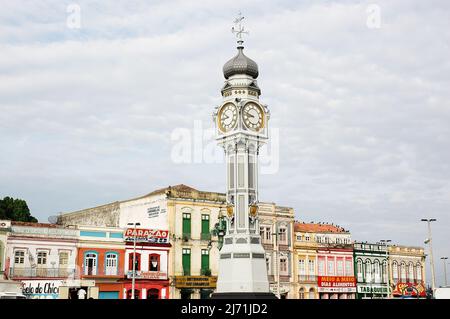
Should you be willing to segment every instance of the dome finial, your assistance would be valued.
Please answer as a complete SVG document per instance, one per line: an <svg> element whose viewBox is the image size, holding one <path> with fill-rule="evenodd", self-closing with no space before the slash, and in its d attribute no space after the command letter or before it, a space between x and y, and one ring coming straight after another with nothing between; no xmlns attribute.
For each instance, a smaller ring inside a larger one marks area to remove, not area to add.
<svg viewBox="0 0 450 319"><path fill-rule="evenodd" d="M238 47L236 48L241 49L243 48L243 42L242 35L245 34L249 34L249 32L244 30L244 27L242 23L244 17L240 11L234 21L235 26L231 28L232 33L234 33L237 39Z"/></svg>

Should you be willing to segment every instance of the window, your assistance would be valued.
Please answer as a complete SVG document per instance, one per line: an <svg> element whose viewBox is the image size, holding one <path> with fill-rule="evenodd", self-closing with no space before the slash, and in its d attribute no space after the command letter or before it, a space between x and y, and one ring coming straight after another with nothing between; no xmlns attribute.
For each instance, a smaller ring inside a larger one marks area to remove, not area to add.
<svg viewBox="0 0 450 319"><path fill-rule="evenodd" d="M286 274L287 272L287 259L282 257L281 259L280 257L280 274Z"/></svg>
<svg viewBox="0 0 450 319"><path fill-rule="evenodd" d="M191 250L187 248L183 248L182 251L182 261L183 271L184 275L190 275L191 271Z"/></svg>
<svg viewBox="0 0 450 319"><path fill-rule="evenodd" d="M417 280L417 281L421 282L419 281L422 281L422 267L420 263L419 262L416 266Z"/></svg>
<svg viewBox="0 0 450 319"><path fill-rule="evenodd" d="M338 259L337 262L337 275L339 276L343 276L344 274L344 261L342 259Z"/></svg>
<svg viewBox="0 0 450 319"><path fill-rule="evenodd" d="M376 260L374 264L374 278L376 283L380 283L381 282L380 269L380 264L378 260Z"/></svg>
<svg viewBox="0 0 450 319"><path fill-rule="evenodd" d="M357 280L360 282L364 281L363 280L363 271L362 260L358 260L357 263Z"/></svg>
<svg viewBox="0 0 450 319"><path fill-rule="evenodd" d="M324 276L325 274L325 260L323 259L319 259L318 264L318 275L320 276Z"/></svg>
<svg viewBox="0 0 450 319"><path fill-rule="evenodd" d="M328 260L327 266L328 265L327 271L328 271L327 275L332 276L336 275L335 274L334 269L334 260Z"/></svg>
<svg viewBox="0 0 450 319"><path fill-rule="evenodd" d="M85 255L84 270L84 274L87 275L96 275L97 273L97 253L86 253Z"/></svg>
<svg viewBox="0 0 450 319"><path fill-rule="evenodd" d="M47 252L43 251L41 251L37 253L37 264L40 265L46 265L47 263Z"/></svg>
<svg viewBox="0 0 450 319"><path fill-rule="evenodd" d="M105 274L108 275L117 275L118 271L118 257L117 253L107 253L105 256Z"/></svg>
<svg viewBox="0 0 450 319"><path fill-rule="evenodd" d="M14 256L14 264L24 264L24 261L25 251L21 250L16 250Z"/></svg>
<svg viewBox="0 0 450 319"><path fill-rule="evenodd" d="M270 258L266 256L265 261L266 259L266 266L268 275L271 275L270 260Z"/></svg>
<svg viewBox="0 0 450 319"><path fill-rule="evenodd" d="M287 241L287 235L286 228L279 228L279 239L280 243L285 243L286 245Z"/></svg>
<svg viewBox="0 0 450 319"><path fill-rule="evenodd" d="M209 240L210 238L210 216L206 214L202 214L201 217L202 221L201 222L201 239L204 240Z"/></svg>
<svg viewBox="0 0 450 319"><path fill-rule="evenodd" d="M308 263L308 274L311 276L315 275L315 264L314 260L309 260Z"/></svg>
<svg viewBox="0 0 450 319"><path fill-rule="evenodd" d="M205 275L207 271L208 273L210 269L209 260L209 250L205 249L202 249L201 252L201 274L204 275Z"/></svg>
<svg viewBox="0 0 450 319"><path fill-rule="evenodd" d="M135 254L135 265L134 270L136 271L140 271L141 269L141 254L137 252ZM129 271L133 271L133 259L134 253L132 252L130 252L128 256L129 267L128 269Z"/></svg>
<svg viewBox="0 0 450 319"><path fill-rule="evenodd" d="M413 282L415 278L413 277L415 277L414 274L414 267L413 263L410 263L409 266L409 277L408 275L409 279L408 277L409 281L408 279L409 282Z"/></svg>
<svg viewBox="0 0 450 319"><path fill-rule="evenodd" d="M306 241L310 241L310 236L308 235L306 235L305 239Z"/></svg>
<svg viewBox="0 0 450 319"><path fill-rule="evenodd" d="M69 253L67 252L60 252L59 255L59 263L60 267L66 267L68 265Z"/></svg>
<svg viewBox="0 0 450 319"><path fill-rule="evenodd" d="M400 273L401 279L402 282L406 282L406 267L405 263L401 263Z"/></svg>
<svg viewBox="0 0 450 319"><path fill-rule="evenodd" d="M191 238L191 214L189 213L183 213L183 221L182 228L183 237Z"/></svg>
<svg viewBox="0 0 450 319"><path fill-rule="evenodd" d="M299 299L305 299L304 293L305 294L304 288L300 288L299 291Z"/></svg>
<svg viewBox="0 0 450 319"><path fill-rule="evenodd" d="M160 255L158 254L152 254L150 255L149 256L149 271L159 271L160 269Z"/></svg>
<svg viewBox="0 0 450 319"><path fill-rule="evenodd" d="M398 274L398 266L397 262L393 262L392 267L392 272L394 281L397 281L399 277Z"/></svg>
<svg viewBox="0 0 450 319"><path fill-rule="evenodd" d="M261 226L260 229L260 233L262 240L263 243L271 243L271 227L269 226Z"/></svg>
<svg viewBox="0 0 450 319"><path fill-rule="evenodd" d="M299 259L299 265L298 263L299 269L298 267L299 271L299 275L305 275L306 273L305 264L305 260L301 259L300 261Z"/></svg>
<svg viewBox="0 0 450 319"><path fill-rule="evenodd" d="M309 297L307 298L311 299L315 299L315 293L313 288L310 288L309 293Z"/></svg>
<svg viewBox="0 0 450 319"><path fill-rule="evenodd" d="M353 266L353 262L352 259L346 259L346 263L345 267L346 271L346 276L353 276L354 274Z"/></svg>
<svg viewBox="0 0 450 319"><path fill-rule="evenodd" d="M371 262L370 260L366 260L365 265L365 282L371 282L372 280L372 267Z"/></svg>

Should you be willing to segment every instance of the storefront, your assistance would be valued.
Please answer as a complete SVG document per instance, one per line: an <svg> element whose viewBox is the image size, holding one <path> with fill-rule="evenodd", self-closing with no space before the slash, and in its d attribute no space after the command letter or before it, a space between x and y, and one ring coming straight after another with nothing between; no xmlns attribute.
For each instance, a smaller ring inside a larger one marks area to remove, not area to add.
<svg viewBox="0 0 450 319"><path fill-rule="evenodd" d="M396 284L392 294L394 298L403 298L407 297L420 298L426 298L426 291L425 286L421 283L414 284L414 283L409 282L407 283L398 283Z"/></svg>
<svg viewBox="0 0 450 319"><path fill-rule="evenodd" d="M213 293L216 288L217 282L217 276L175 276L175 287L180 290L180 295L181 299L197 299L195 298L204 299L209 299L211 294Z"/></svg>
<svg viewBox="0 0 450 319"><path fill-rule="evenodd" d="M27 298L32 299L59 299L59 289L63 282L62 280L22 280L22 292Z"/></svg>
<svg viewBox="0 0 450 319"><path fill-rule="evenodd" d="M378 284L369 285L371 284L358 284L357 287L358 298L365 299L380 299L385 298L389 296L389 290L387 285Z"/></svg>
<svg viewBox="0 0 450 319"><path fill-rule="evenodd" d="M318 290L320 299L355 299L356 289L356 284L355 277L351 276L318 276Z"/></svg>
<svg viewBox="0 0 450 319"><path fill-rule="evenodd" d="M72 279L68 279L63 281L59 289L59 295L58 299L99 299L99 287L96 286L95 280Z"/></svg>

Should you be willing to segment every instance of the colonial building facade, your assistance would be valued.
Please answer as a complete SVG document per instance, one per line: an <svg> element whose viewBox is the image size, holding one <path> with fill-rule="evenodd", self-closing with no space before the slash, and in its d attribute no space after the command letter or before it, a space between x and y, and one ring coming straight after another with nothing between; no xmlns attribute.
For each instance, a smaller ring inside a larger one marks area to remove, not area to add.
<svg viewBox="0 0 450 319"><path fill-rule="evenodd" d="M293 261L294 259L294 245L293 241L294 225L294 209L287 207L277 206L273 203L260 203L258 209L260 228L261 241L266 253L266 261L269 279L270 289L275 295L279 294L280 298L295 298L295 290L293 277L294 267Z"/></svg>
<svg viewBox="0 0 450 319"><path fill-rule="evenodd" d="M426 298L425 273L425 255L423 247L412 247L393 245L388 248L389 250L390 279L392 290L392 296L395 298L407 295L420 298Z"/></svg>
<svg viewBox="0 0 450 319"><path fill-rule="evenodd" d="M389 297L390 293L388 282L387 266L388 262L388 249L386 245L377 243L375 244L358 242L360 243L354 243L354 255L356 275L357 285L357 299L370 299L385 298Z"/></svg>

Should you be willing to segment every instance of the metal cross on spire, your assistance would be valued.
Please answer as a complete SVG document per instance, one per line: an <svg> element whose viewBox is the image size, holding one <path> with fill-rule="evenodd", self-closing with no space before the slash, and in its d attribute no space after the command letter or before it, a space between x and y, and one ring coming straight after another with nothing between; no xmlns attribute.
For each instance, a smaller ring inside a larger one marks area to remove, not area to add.
<svg viewBox="0 0 450 319"><path fill-rule="evenodd" d="M244 17L240 11L238 15L235 19L234 22L235 26L231 28L232 33L235 34L236 38L238 39L237 41L241 46L243 42L242 35L245 34L249 34L249 32L245 30L243 25L242 22L244 18Z"/></svg>

